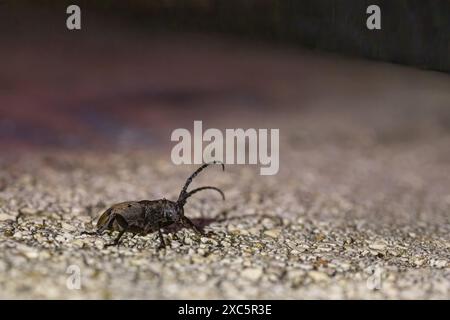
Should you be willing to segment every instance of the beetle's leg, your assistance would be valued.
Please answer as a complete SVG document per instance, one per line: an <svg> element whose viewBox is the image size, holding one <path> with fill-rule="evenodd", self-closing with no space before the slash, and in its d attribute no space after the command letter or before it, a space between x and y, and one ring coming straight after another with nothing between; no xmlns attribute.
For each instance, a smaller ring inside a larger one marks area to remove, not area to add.
<svg viewBox="0 0 450 320"><path fill-rule="evenodd" d="M82 235L99 235L99 232L97 231L83 231L79 234Z"/></svg>
<svg viewBox="0 0 450 320"><path fill-rule="evenodd" d="M105 247L118 245L120 240L120 239L126 231L126 229L122 229L119 233L118 235L113 242L105 245Z"/></svg>
<svg viewBox="0 0 450 320"><path fill-rule="evenodd" d="M160 240L160 245L158 246L158 250L163 249L165 249L166 245L164 240L163 235L161 231L161 228L158 228L158 232Z"/></svg>
<svg viewBox="0 0 450 320"><path fill-rule="evenodd" d="M108 227L109 224L106 224L104 225L96 230L97 231L83 231L79 234L84 235L94 235L98 236L102 234Z"/></svg>
<svg viewBox="0 0 450 320"><path fill-rule="evenodd" d="M102 227L98 229L95 231L83 231L79 234L82 235L92 235L99 236L101 235L106 231L107 227L102 226Z"/></svg>
<svg viewBox="0 0 450 320"><path fill-rule="evenodd" d="M118 245L120 240L120 239L127 230L128 226L128 224L124 218L119 214L118 213L115 217L115 220L120 227L121 229L118 235L114 241L113 243L105 245L105 246L109 246Z"/></svg>
<svg viewBox="0 0 450 320"><path fill-rule="evenodd" d="M186 227L193 229L197 234L202 235L204 234L190 219L185 216L183 216L181 220L181 224Z"/></svg>

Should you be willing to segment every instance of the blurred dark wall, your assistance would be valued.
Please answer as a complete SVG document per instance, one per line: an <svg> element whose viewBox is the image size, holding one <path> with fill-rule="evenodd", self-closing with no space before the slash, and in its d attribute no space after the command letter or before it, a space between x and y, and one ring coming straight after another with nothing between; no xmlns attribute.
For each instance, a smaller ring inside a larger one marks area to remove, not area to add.
<svg viewBox="0 0 450 320"><path fill-rule="evenodd" d="M270 41L295 44L314 49L320 49L343 54L409 65L423 68L450 72L450 1L446 0L303 0L292 1L272 0L155 0L110 1L106 0L88 1L42 1L21 1L21 5L46 7L56 9L75 3L86 9L108 16L124 18L140 27L177 31L217 32ZM382 12L382 30L371 31L366 28L366 7L371 4L380 5ZM14 6L20 5L14 2Z"/></svg>

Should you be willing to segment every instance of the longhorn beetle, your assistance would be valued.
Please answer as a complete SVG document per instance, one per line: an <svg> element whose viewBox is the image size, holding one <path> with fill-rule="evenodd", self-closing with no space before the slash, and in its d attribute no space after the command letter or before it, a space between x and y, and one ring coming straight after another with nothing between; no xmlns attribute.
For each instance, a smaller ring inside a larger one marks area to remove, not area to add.
<svg viewBox="0 0 450 320"><path fill-rule="evenodd" d="M186 181L182 189L176 202L168 200L164 198L159 200L151 200L131 201L119 203L112 206L103 213L99 218L96 226L97 230L93 232L82 232L82 234L96 235L100 235L107 230L120 232L113 242L105 246L118 245L121 238L125 232L144 235L153 232L158 231L160 240L160 245L158 249L165 248L165 242L161 230L163 228L176 223L192 229L199 235L204 233L188 218L184 214L184 206L188 198L200 191L210 189L219 192L224 201L225 199L224 193L218 188L210 186L200 187L187 192L187 188L195 177L203 170L211 164L221 164L223 170L225 170L223 163L215 161L213 162L204 164L197 169Z"/></svg>

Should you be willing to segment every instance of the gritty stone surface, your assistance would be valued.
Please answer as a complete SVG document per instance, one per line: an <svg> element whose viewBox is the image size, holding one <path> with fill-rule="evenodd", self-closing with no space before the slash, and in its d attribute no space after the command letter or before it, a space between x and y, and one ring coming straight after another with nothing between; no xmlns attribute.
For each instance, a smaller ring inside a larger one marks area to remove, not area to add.
<svg viewBox="0 0 450 320"><path fill-rule="evenodd" d="M1 176L8 186L0 192L0 298L97 298L102 299L165 298L336 298L340 299L369 298L397 298L402 299L425 298L448 299L450 287L449 194L438 197L416 182L380 188L378 193L363 193L374 186L364 187L361 175L353 175L347 170L350 185L359 186L357 190L339 189L342 180L335 178L335 188L324 182L329 174L320 169L322 163L305 159L301 171L282 170L278 176L261 178L252 168L227 166L225 173L212 166L194 181L194 185L211 184L224 189L227 198L224 202L213 192L205 192L189 200L185 213L207 233L201 238L190 230L170 227L164 233L168 248L158 252L158 234L132 237L128 233L119 247L105 247L116 235L105 234L100 237L80 234L84 230L92 230L100 213L111 204L125 200L167 198L176 198L182 183L195 166L177 167L145 152L131 155L110 154L100 155L87 153L32 155L11 161L3 160ZM360 158L351 169L356 171L374 160ZM80 271L80 289L73 289L77 282L74 273ZM420 205L421 212L411 210Z"/></svg>

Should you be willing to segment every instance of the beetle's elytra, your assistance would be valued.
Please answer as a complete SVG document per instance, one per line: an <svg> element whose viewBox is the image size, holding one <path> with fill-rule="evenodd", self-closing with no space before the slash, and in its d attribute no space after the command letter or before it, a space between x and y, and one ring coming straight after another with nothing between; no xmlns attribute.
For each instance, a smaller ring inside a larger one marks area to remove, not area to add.
<svg viewBox="0 0 450 320"><path fill-rule="evenodd" d="M221 164L223 171L225 166L221 162L215 161L213 162L204 164L197 169L186 181L179 195L177 201L171 201L166 199L154 200L129 201L116 204L107 209L100 217L96 225L97 229L95 232L83 232L83 234L100 235L106 230L119 232L113 243L106 245L118 245L121 238L125 232L143 235L153 232L158 231L160 240L160 244L159 248L164 248L165 244L161 229L175 223L178 223L184 226L192 229L197 233L202 234L201 230L188 218L184 214L184 206L188 198L199 191L210 189L219 192L225 201L224 193L218 188L210 186L200 187L187 192L187 188L195 177L203 170L211 164Z"/></svg>

